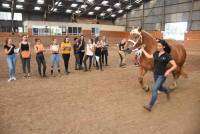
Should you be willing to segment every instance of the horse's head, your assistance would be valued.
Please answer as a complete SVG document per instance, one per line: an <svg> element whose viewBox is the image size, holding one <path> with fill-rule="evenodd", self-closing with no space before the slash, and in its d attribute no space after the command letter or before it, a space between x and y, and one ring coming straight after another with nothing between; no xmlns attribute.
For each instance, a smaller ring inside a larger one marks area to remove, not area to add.
<svg viewBox="0 0 200 134"><path fill-rule="evenodd" d="M133 44L132 46L134 50L135 49L141 47L142 43L142 27L136 27L138 28L133 28L130 33L130 38L131 39L127 40Z"/></svg>

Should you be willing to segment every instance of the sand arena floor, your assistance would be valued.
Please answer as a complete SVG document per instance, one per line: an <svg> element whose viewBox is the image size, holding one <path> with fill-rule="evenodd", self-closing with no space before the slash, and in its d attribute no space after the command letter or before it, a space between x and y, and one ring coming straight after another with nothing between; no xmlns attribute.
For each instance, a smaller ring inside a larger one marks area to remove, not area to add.
<svg viewBox="0 0 200 134"><path fill-rule="evenodd" d="M20 60L18 56L17 67L17 81L10 83L7 82L7 65L5 61L5 56L1 51L0 64L0 134L200 134L200 59L200 45L195 45L191 46L186 46L188 56L185 68L189 75L189 79L179 78L179 87L171 95L171 100L168 102L164 94L159 94L158 100L151 114L141 107L148 102L150 98L150 94L143 91L140 87L137 80L138 68L133 65L130 56L127 61L128 64L126 68L118 68L118 62L119 58L117 53L116 48L111 48L109 54L109 66L104 68L103 72L94 69L90 72L74 71L74 56L71 54L70 67L71 74L67 76L57 77L49 77L43 80L37 76L37 68L34 55L33 54L31 67L32 69L32 77L28 79L23 78ZM152 73L148 73L144 80L152 87ZM50 54L45 54L48 67L47 70L49 76L50 73ZM172 81L171 75L166 82L167 87Z"/></svg>

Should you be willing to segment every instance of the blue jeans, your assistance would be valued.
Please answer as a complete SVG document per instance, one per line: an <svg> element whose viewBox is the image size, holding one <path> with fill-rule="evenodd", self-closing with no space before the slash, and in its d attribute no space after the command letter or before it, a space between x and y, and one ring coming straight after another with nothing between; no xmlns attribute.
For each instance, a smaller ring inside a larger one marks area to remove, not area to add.
<svg viewBox="0 0 200 134"><path fill-rule="evenodd" d="M16 55L14 54L10 55L7 55L7 61L9 72L9 77L12 78L10 77L15 77L16 65Z"/></svg>
<svg viewBox="0 0 200 134"><path fill-rule="evenodd" d="M155 83L152 90L152 97L149 105L150 105L152 108L157 99L158 91L158 90L166 93L167 95L169 92L169 90L164 87L163 88L164 81L165 83L166 77L163 75L154 75L154 79Z"/></svg>
<svg viewBox="0 0 200 134"><path fill-rule="evenodd" d="M57 68L59 68L60 64L59 66L60 62L60 55L58 54L52 54L51 58L52 66L53 68L56 64Z"/></svg>

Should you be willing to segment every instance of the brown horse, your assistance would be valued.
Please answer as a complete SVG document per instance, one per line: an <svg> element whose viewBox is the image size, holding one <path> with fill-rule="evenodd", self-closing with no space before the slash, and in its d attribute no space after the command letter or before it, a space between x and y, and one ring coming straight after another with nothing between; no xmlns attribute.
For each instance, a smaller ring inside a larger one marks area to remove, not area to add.
<svg viewBox="0 0 200 134"><path fill-rule="evenodd" d="M154 69L154 64L152 59L149 59L145 57L145 56L139 48L143 45L145 44L145 48L144 49L150 54L152 54L156 51L157 47L157 42L155 38L147 32L143 30L141 29L143 28L135 28L130 32L131 38L131 39L127 40L132 43L133 43L133 51L136 51L137 55L139 53L140 72L139 81L139 82L141 86L145 91L149 91L149 86L144 84L143 79L145 75L148 71L153 71ZM171 48L171 53L172 57L175 61L177 65L177 69L176 70L172 72L174 80L174 81L171 87L169 88L174 89L177 87L177 79L182 75L187 78L187 74L183 72L183 66L185 62L186 58L186 51L183 45L183 44L180 43L174 40L169 39L171 40L166 40ZM170 67L170 64L167 66Z"/></svg>

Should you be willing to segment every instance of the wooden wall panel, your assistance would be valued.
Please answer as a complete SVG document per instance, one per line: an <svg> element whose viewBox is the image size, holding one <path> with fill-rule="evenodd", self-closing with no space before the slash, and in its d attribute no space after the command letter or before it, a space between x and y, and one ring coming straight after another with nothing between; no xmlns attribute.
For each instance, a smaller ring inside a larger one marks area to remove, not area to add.
<svg viewBox="0 0 200 134"><path fill-rule="evenodd" d="M186 45L200 45L200 31L191 31L186 33L185 32L185 36L184 43Z"/></svg>
<svg viewBox="0 0 200 134"><path fill-rule="evenodd" d="M105 36L108 40L110 44L115 44L122 40L121 39L130 37L129 36L129 32L123 32L105 31L101 31L100 36L100 37ZM185 45L200 44L200 31L191 31L187 33L185 33L185 38L184 43ZM59 42L63 41L64 37L65 36L33 36L29 35L29 40L31 43L32 44L36 43L34 42L35 38L40 38L45 45L47 45L51 44L52 39L55 37L57 38ZM11 37L16 45L17 44L21 39L21 34L15 33L13 36L12 33L0 33L0 45L3 45L5 41L6 38ZM159 38L163 38L163 34L161 32L157 31L153 32L150 32L154 37ZM91 38L91 30L82 30L87 42L88 37L89 38ZM69 36L71 41L73 42L74 37L78 37L76 36Z"/></svg>

